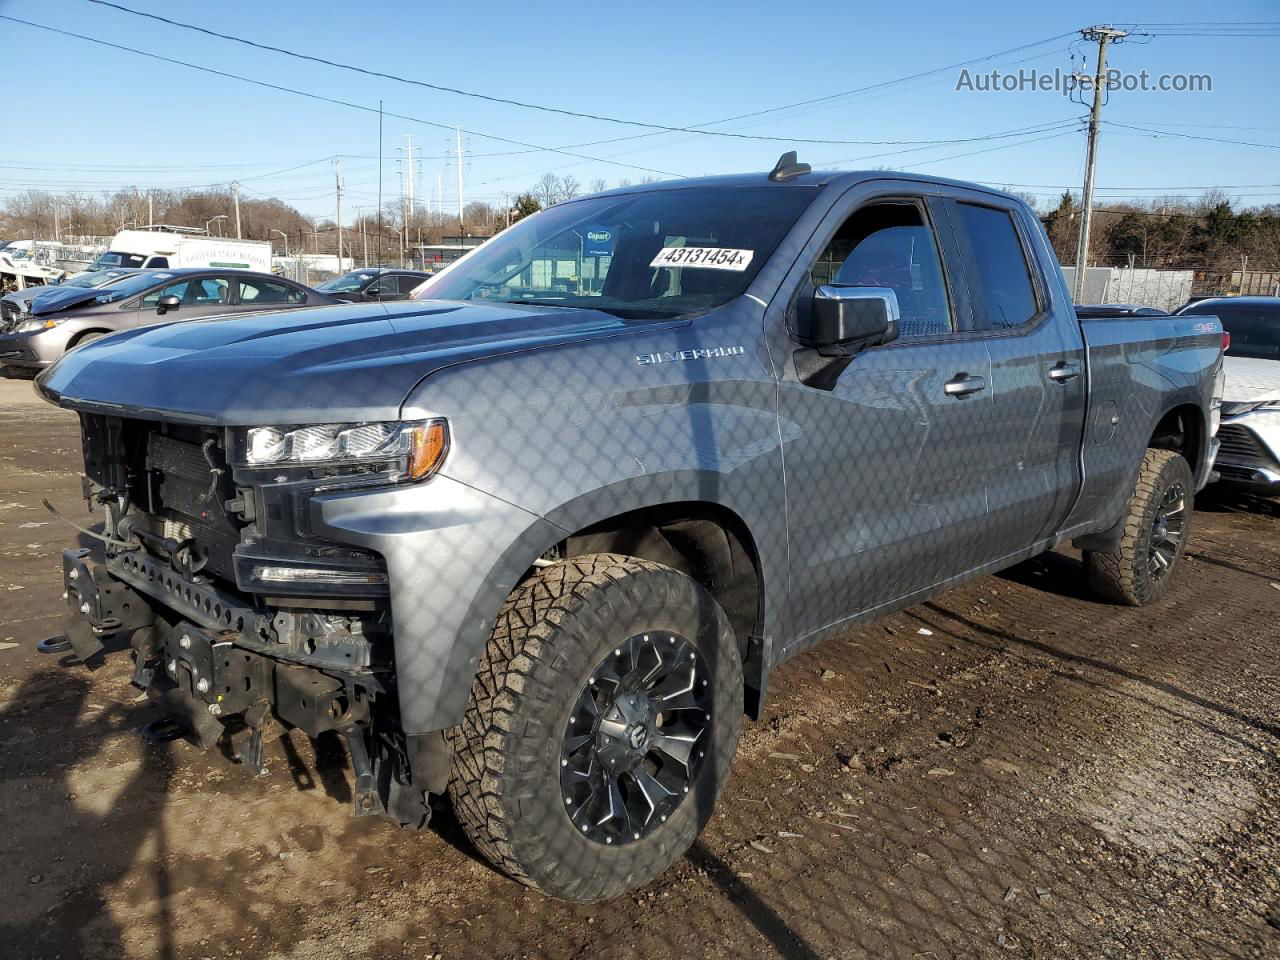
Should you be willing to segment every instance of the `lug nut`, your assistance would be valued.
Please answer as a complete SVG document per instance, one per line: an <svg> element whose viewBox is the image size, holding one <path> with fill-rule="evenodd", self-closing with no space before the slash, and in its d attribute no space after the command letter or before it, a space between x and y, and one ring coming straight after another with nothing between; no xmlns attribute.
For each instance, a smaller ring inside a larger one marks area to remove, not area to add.
<svg viewBox="0 0 1280 960"><path fill-rule="evenodd" d="M208 710L210 714L216 717L221 715L222 711L221 705L217 703L213 703L208 706Z"/></svg>
<svg viewBox="0 0 1280 960"><path fill-rule="evenodd" d="M74 580L78 579L78 569L73 568L69 572L68 577L70 580Z"/></svg>
<svg viewBox="0 0 1280 960"><path fill-rule="evenodd" d="M81 603L80 610L81 612L86 615L90 613L90 606L88 602Z"/></svg>
<svg viewBox="0 0 1280 960"><path fill-rule="evenodd" d="M185 634L179 639L179 644L181 648L186 649L190 648L191 644L191 640L189 636Z"/></svg>
<svg viewBox="0 0 1280 960"><path fill-rule="evenodd" d="M170 660L167 665L167 669L170 674L176 674L177 668L177 664L175 660Z"/></svg>
<svg viewBox="0 0 1280 960"><path fill-rule="evenodd" d="M201 678L197 683L196 688L198 692L203 693L207 692L209 689L209 683L207 679Z"/></svg>
<svg viewBox="0 0 1280 960"><path fill-rule="evenodd" d="M69 595L67 591L63 591L61 595L64 601L68 599Z"/></svg>

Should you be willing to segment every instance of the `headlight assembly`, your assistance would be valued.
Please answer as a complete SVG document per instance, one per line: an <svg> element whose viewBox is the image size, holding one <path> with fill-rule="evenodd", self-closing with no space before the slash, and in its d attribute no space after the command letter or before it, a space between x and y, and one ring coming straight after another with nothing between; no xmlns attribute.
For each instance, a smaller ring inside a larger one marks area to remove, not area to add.
<svg viewBox="0 0 1280 960"><path fill-rule="evenodd" d="M371 461L396 461L397 467L395 479L411 481L423 480L432 475L443 461L448 448L448 428L445 420L431 420L422 422L311 425L293 428L283 427L257 427L246 430L243 447L243 461L248 467L358 464Z"/></svg>
<svg viewBox="0 0 1280 960"><path fill-rule="evenodd" d="M26 333L37 332L48 329L52 329L62 323L67 318L47 319L39 319L33 318L22 321L17 327L15 333Z"/></svg>

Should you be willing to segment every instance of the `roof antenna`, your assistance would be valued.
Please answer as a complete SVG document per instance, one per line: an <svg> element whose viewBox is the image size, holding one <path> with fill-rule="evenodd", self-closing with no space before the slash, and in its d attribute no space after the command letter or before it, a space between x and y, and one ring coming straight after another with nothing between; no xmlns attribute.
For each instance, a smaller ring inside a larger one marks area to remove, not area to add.
<svg viewBox="0 0 1280 960"><path fill-rule="evenodd" d="M775 166L767 178L772 181L778 181L811 172L811 166L807 163L798 163L796 151L788 151L780 156Z"/></svg>

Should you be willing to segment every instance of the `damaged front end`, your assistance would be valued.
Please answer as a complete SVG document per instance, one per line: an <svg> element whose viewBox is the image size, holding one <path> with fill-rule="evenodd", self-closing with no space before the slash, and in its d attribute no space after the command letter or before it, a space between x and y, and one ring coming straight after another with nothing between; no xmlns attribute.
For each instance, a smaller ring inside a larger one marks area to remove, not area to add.
<svg viewBox="0 0 1280 960"><path fill-rule="evenodd" d="M310 500L319 493L380 487L429 475L428 454L440 460L447 442L442 423L285 429L212 427L81 412L86 500L102 517L102 532L83 531L102 546L64 551L66 638L80 661L96 657L108 636L131 634L133 680L165 713L168 727L204 747L248 729L247 762L261 772L263 733L277 721L315 738L333 731L345 737L355 774L354 804L357 815L381 814L400 824L421 827L430 819L426 794L443 792L448 772L448 750L443 733L405 737L399 721L386 563L375 551L319 537L310 527Z"/></svg>

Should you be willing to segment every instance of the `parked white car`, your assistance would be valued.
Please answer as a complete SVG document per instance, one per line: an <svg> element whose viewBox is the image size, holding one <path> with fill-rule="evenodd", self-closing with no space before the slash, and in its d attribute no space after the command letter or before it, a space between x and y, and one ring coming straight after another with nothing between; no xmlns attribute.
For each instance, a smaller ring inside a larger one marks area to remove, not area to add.
<svg viewBox="0 0 1280 960"><path fill-rule="evenodd" d="M1223 359L1226 382L1223 396L1222 421L1218 436L1222 445L1215 465L1223 482L1269 496L1280 495L1280 297L1226 297L1198 301L1179 310L1180 315L1209 315L1218 317L1231 337L1230 346Z"/></svg>

